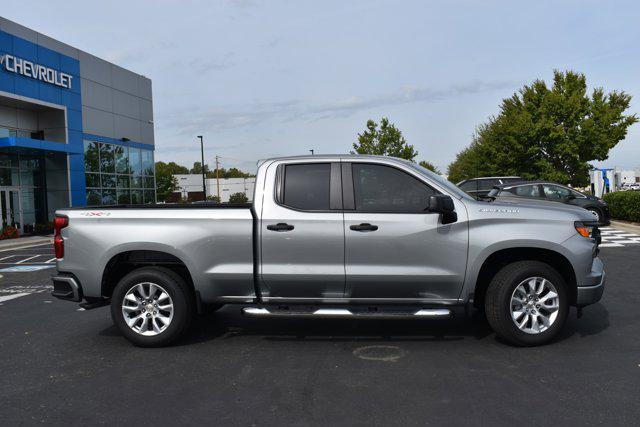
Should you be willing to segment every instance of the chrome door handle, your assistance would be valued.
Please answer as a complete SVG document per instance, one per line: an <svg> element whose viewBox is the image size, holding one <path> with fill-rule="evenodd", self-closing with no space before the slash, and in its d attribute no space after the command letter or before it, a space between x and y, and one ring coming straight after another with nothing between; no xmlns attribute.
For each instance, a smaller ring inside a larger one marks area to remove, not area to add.
<svg viewBox="0 0 640 427"><path fill-rule="evenodd" d="M378 230L378 226L367 223L361 223L363 224L355 225L351 225L350 228L352 230L361 232L370 231L374 231Z"/></svg>
<svg viewBox="0 0 640 427"><path fill-rule="evenodd" d="M290 231L294 229L294 227L295 226L284 223L279 223L275 224L267 225L267 229L273 231L283 232L286 231Z"/></svg>

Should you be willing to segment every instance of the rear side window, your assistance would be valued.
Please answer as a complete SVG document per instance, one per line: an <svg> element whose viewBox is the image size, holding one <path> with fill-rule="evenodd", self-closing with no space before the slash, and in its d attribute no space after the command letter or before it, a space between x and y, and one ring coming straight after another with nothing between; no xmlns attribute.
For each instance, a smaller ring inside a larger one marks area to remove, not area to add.
<svg viewBox="0 0 640 427"><path fill-rule="evenodd" d="M331 168L330 163L316 163L310 164L285 165L283 203L288 206L298 209L305 210L330 210L330 190Z"/></svg>
<svg viewBox="0 0 640 427"><path fill-rule="evenodd" d="M469 181L460 185L460 188L465 191L469 191L476 190L477 184L477 182L475 181Z"/></svg>
<svg viewBox="0 0 640 427"><path fill-rule="evenodd" d="M546 197L550 199L562 199L567 197L572 194L570 189L559 186L547 184L543 184L543 190Z"/></svg>
<svg viewBox="0 0 640 427"><path fill-rule="evenodd" d="M355 207L356 211L375 212L400 212L411 213L424 212L428 206L429 196L437 194L432 188L407 173L391 167L379 165L353 163L352 169L354 188Z"/></svg>
<svg viewBox="0 0 640 427"><path fill-rule="evenodd" d="M493 186L499 184L498 180L492 179L483 179L475 180L467 182L461 185L461 189L465 191L483 191L492 190Z"/></svg>
<svg viewBox="0 0 640 427"><path fill-rule="evenodd" d="M509 188L505 189L503 192L514 195L522 197L541 197L538 185L524 185L526 186L521 186Z"/></svg>

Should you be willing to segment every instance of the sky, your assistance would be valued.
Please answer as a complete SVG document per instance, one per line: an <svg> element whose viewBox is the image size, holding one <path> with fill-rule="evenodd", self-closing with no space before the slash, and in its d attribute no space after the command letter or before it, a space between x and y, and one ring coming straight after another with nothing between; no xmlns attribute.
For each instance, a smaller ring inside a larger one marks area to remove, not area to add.
<svg viewBox="0 0 640 427"><path fill-rule="evenodd" d="M205 162L213 165L216 154L221 157L221 166L254 171L257 159L285 155L349 152L368 119L389 118L420 154L415 160L428 160L443 170L470 143L476 127L498 112L501 100L536 79L550 81L554 69L584 72L589 88L602 87L607 91L622 90L634 96L629 113L640 113L640 1L392 1L372 0L333 1L233 0L201 1L74 0L54 1L2 0L2 16L148 77L153 81L156 160L173 161L188 166L201 159L197 134L205 137ZM631 127L626 139L613 149L608 160L596 166L640 167L640 123Z"/></svg>

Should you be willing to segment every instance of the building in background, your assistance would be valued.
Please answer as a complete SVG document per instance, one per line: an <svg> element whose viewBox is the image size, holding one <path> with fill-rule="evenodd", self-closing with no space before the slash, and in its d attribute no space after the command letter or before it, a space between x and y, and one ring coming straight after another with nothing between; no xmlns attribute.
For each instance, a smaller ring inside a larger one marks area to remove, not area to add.
<svg viewBox="0 0 640 427"><path fill-rule="evenodd" d="M55 210L63 207L123 203L150 203L155 201L154 163L153 159L154 139L151 80L6 19L0 17L0 205L3 225L14 225L23 232L30 232L36 224L51 221Z"/></svg>
<svg viewBox="0 0 640 427"><path fill-rule="evenodd" d="M196 201L203 200L202 174L177 174L173 176L178 180L178 187L176 191L168 201L171 202L178 202L182 200ZM255 185L255 177L250 177L246 178L219 178L220 198L222 203L228 202L231 195L235 193L244 193L247 197L249 201L253 201L253 196ZM217 196L217 182L216 178L209 178L205 180L206 192L207 196Z"/></svg>
<svg viewBox="0 0 640 427"><path fill-rule="evenodd" d="M590 171L590 183L591 193L597 197L601 197L605 194L611 192L619 191L624 184L640 183L640 168L636 168L633 170L623 170L616 167L612 168L595 168Z"/></svg>

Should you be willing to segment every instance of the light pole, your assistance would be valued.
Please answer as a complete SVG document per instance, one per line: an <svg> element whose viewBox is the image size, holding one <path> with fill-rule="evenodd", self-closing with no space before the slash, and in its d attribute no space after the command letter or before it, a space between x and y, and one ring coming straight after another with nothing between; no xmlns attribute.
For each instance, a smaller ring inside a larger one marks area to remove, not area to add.
<svg viewBox="0 0 640 427"><path fill-rule="evenodd" d="M310 149L309 152L310 150L311 155L314 155L314 149Z"/></svg>
<svg viewBox="0 0 640 427"><path fill-rule="evenodd" d="M206 193L205 174L204 157L203 140L203 136L198 136L196 137L200 139L201 151L201 164L202 176L203 196L203 200L206 201Z"/></svg>

